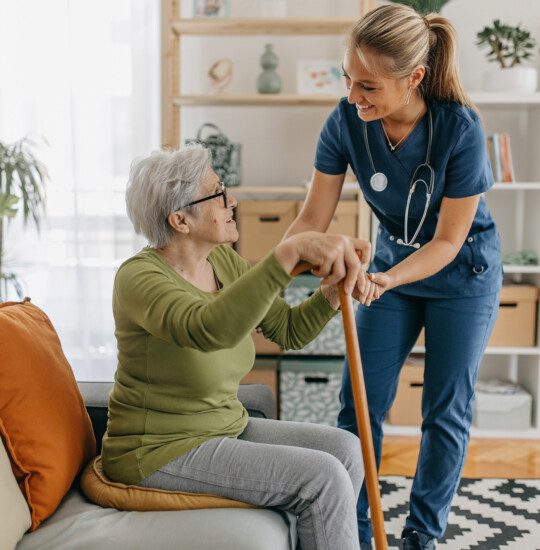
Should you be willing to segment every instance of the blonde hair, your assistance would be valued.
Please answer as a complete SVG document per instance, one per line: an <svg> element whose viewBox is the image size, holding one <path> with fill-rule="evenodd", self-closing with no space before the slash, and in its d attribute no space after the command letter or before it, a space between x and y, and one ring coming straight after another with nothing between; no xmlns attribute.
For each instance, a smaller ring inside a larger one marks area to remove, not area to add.
<svg viewBox="0 0 540 550"><path fill-rule="evenodd" d="M459 77L457 63L457 35L449 20L436 13L431 13L424 17L411 8L400 4L382 5L369 12L355 23L350 34L350 48L356 50L362 64L372 72L398 78L408 77L416 66L423 65L426 69L425 75L419 86L420 92L424 98L448 102L452 101L477 110L462 87ZM366 54L377 53L377 60L370 59Z"/></svg>

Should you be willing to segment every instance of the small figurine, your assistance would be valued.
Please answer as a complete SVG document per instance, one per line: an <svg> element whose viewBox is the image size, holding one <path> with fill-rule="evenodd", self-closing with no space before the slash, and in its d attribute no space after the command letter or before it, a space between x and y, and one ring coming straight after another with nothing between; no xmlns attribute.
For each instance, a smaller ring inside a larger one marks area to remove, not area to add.
<svg viewBox="0 0 540 550"><path fill-rule="evenodd" d="M228 85L232 78L233 72L233 63L228 57L217 61L212 65L208 71L208 79L211 85L217 93L222 92L224 88Z"/></svg>

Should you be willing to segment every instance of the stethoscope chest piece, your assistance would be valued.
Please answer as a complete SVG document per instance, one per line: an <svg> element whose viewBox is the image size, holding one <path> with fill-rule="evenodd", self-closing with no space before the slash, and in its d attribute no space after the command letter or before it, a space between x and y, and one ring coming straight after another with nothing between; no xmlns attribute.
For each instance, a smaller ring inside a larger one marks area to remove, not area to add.
<svg viewBox="0 0 540 550"><path fill-rule="evenodd" d="M388 180L385 174L380 172L376 172L371 176L370 181L371 186L374 191L381 192L385 190L388 184Z"/></svg>

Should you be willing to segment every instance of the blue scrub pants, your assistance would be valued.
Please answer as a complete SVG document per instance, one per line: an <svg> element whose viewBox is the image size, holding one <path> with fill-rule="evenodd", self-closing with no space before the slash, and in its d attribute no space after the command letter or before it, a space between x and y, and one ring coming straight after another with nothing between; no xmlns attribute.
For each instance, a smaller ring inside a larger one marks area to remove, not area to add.
<svg viewBox="0 0 540 550"><path fill-rule="evenodd" d="M424 382L422 400L422 433L419 458L411 492L409 514L405 526L438 539L444 534L452 500L460 480L468 444L475 384L480 363L498 312L498 293L477 297L443 298L422 298L389 291L368 307L360 306L356 318L377 466L380 466L382 447L382 423L395 397L401 368L415 343L421 330L425 325L426 343ZM346 361L340 395L341 407L338 420L339 427L358 434L348 365ZM371 540L371 525L367 516L368 506L366 488L364 484L357 505L360 540L364 542Z"/></svg>

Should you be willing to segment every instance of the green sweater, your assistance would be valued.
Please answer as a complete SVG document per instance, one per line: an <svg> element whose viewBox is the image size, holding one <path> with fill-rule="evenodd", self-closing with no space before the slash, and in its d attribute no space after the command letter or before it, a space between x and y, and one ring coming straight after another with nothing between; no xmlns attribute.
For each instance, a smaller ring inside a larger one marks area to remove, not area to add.
<svg viewBox="0 0 540 550"><path fill-rule="evenodd" d="M291 279L272 253L252 268L228 246L222 245L213 250L208 258L221 285L219 292L205 292L190 284L169 266L156 251L148 247L121 265L114 282L113 309L118 350L118 363L114 386L109 399L109 417L102 453L104 471L113 481L135 484L169 462L211 438L220 437L238 437L248 422L248 414L237 397L239 382L253 366L255 354L251 331L260 324L265 336L287 349L303 347L315 337L335 313L319 290L296 308L291 308L278 295Z"/></svg>

